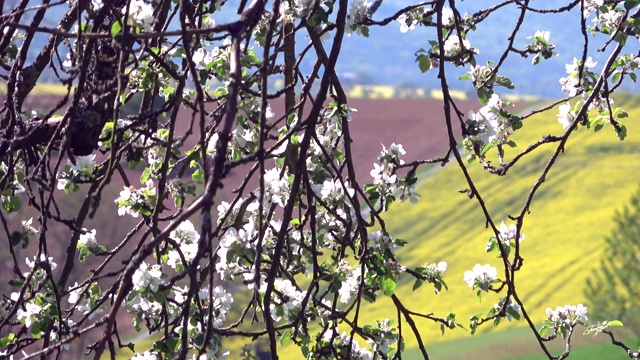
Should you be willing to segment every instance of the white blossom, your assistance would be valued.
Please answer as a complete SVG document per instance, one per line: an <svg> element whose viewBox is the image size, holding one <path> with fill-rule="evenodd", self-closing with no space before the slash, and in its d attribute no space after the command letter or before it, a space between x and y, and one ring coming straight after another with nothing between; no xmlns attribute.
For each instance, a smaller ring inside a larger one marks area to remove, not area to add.
<svg viewBox="0 0 640 360"><path fill-rule="evenodd" d="M383 252L388 249L392 254L397 246L393 240L390 236L386 235L381 231L374 231L368 235L369 245L369 249L373 251L379 251Z"/></svg>
<svg viewBox="0 0 640 360"><path fill-rule="evenodd" d="M502 112L504 104L498 95L494 93L489 100L487 104L476 113L469 111L469 129L471 134L469 138L473 141L479 141L484 144L488 144L496 142L501 143L505 142L512 133L511 125L508 119L502 116Z"/></svg>
<svg viewBox="0 0 640 360"><path fill-rule="evenodd" d="M553 56L557 56L558 54L555 50L555 45L550 42L550 31L545 31L537 30L533 36L526 38L533 40L533 44L529 45L528 49L536 53L532 60L532 64L535 65L540 62L541 58L548 59Z"/></svg>
<svg viewBox="0 0 640 360"><path fill-rule="evenodd" d="M156 189L153 182L150 178L145 184L146 188L137 189L132 186L127 187L125 186L115 201L118 207L118 215L121 216L128 214L135 218L139 216L140 212L144 209L150 211L155 204Z"/></svg>
<svg viewBox="0 0 640 360"><path fill-rule="evenodd" d="M345 30L349 36L354 32L362 34L361 30L360 23L367 18L367 11L369 7L372 3L367 0L352 0L351 8L347 16L346 22L346 26Z"/></svg>
<svg viewBox="0 0 640 360"><path fill-rule="evenodd" d="M586 317L588 308L581 304L576 305L578 306L570 305L566 305L563 307L558 306L555 310L548 308L546 310L547 318L557 326L570 326L574 325L579 322L584 323L589 319Z"/></svg>
<svg viewBox="0 0 640 360"><path fill-rule="evenodd" d="M142 262L138 269L135 272L132 277L132 282L134 290L140 290L147 287L153 292L157 292L160 286L164 284L163 275L160 265L150 265L145 262Z"/></svg>
<svg viewBox="0 0 640 360"><path fill-rule="evenodd" d="M49 266L51 270L53 270L57 268L57 264L53 261L53 257L48 257L44 254L40 254L40 258L39 259L41 263L48 263ZM32 261L28 258L24 259L27 265L30 269L34 269L37 263L36 259L35 255Z"/></svg>
<svg viewBox="0 0 640 360"><path fill-rule="evenodd" d="M442 23L444 27L451 25L455 23L455 19L453 10L450 8L446 6L445 5L442 9L441 18L442 16Z"/></svg>
<svg viewBox="0 0 640 360"><path fill-rule="evenodd" d="M411 185L403 184L400 188L401 193L400 195L400 199L402 203L408 199L410 200L410 202L414 204L418 202L418 197L420 197L420 193L417 193L415 184Z"/></svg>
<svg viewBox="0 0 640 360"><path fill-rule="evenodd" d="M475 88L478 89L484 87L491 86L492 82L491 80L493 76L492 72L493 70L490 66L476 65L471 65L470 71L468 72L469 76L473 83Z"/></svg>
<svg viewBox="0 0 640 360"><path fill-rule="evenodd" d="M604 0L584 0L583 5L583 14L585 18L589 16L591 11L596 10L603 6L604 2Z"/></svg>
<svg viewBox="0 0 640 360"><path fill-rule="evenodd" d="M582 88L583 84L580 83L580 79L578 78L580 66L581 62L576 58L574 56L572 64L565 64L566 73L569 75L560 79L559 81L562 86L562 91L568 92L570 97L575 96ZM583 83L586 78L587 73L591 72L591 69L597 65L597 62L593 61L592 57L588 57L582 69L583 73L582 75Z"/></svg>
<svg viewBox="0 0 640 360"><path fill-rule="evenodd" d="M178 243L180 250L187 262L193 261L198 251L198 241L200 237L199 233L195 229L194 225L188 220L187 220L180 223L177 228L170 233L170 237ZM167 264L176 270L178 264L181 264L181 260L180 255L176 249L173 249L168 252L168 257Z"/></svg>
<svg viewBox="0 0 640 360"><path fill-rule="evenodd" d="M275 322L282 320L282 317L277 314L276 307L278 305L282 306L284 312L284 316L288 319L292 312L300 310L303 301L306 295L306 291L300 291L287 279L276 279L274 283L274 287L278 295L274 296L274 303L271 304L271 316ZM266 291L266 282L263 288L259 289L262 294Z"/></svg>
<svg viewBox="0 0 640 360"><path fill-rule="evenodd" d="M91 175L96 164L94 160L96 155L94 154L83 156L77 156L75 159L75 164L68 160L64 170L57 173L57 181L58 179L57 188L60 190L64 190L69 183L74 183L91 180Z"/></svg>
<svg viewBox="0 0 640 360"><path fill-rule="evenodd" d="M287 180L286 175L282 176L280 174L280 170L276 168L265 171L264 179L265 187L266 192L265 201L270 201L284 208L290 192L290 185Z"/></svg>
<svg viewBox="0 0 640 360"><path fill-rule="evenodd" d="M359 287L362 270L359 266L352 269L351 270L347 263L346 265L340 264L347 269L345 269L347 273L346 277L343 281L341 286L338 292L340 299L340 303L349 303L354 295L357 294Z"/></svg>
<svg viewBox="0 0 640 360"><path fill-rule="evenodd" d="M159 360L160 356L155 352L151 351L145 351L144 353L140 354L141 353L137 353L130 359L133 360Z"/></svg>
<svg viewBox="0 0 640 360"><path fill-rule="evenodd" d="M32 323L40 320L38 315L42 312L43 308L39 305L38 305L33 301L29 301L24 304L24 310L20 307L16 313L18 321L23 322L27 327L31 327Z"/></svg>
<svg viewBox="0 0 640 360"><path fill-rule="evenodd" d="M510 297L509 300L506 306L506 316L508 320L508 321L512 321L513 315L511 314L516 313L520 313L521 309L521 306L513 301ZM499 303L498 304L494 304L494 309L497 313L501 310L505 303L506 298L503 297L499 299Z"/></svg>
<svg viewBox="0 0 640 360"><path fill-rule="evenodd" d="M461 53L464 50L471 50L471 44L466 38L462 39L462 46L460 42L460 38L457 34L453 34L447 38L444 43L444 49L445 56L450 57L454 57Z"/></svg>
<svg viewBox="0 0 640 360"><path fill-rule="evenodd" d="M490 288L491 284L497 280L497 269L488 264L484 265L476 264L472 271L466 271L464 274L464 282L468 284L472 289L477 287L482 290L486 291Z"/></svg>
<svg viewBox="0 0 640 360"><path fill-rule="evenodd" d="M572 124L575 119L576 115L573 113L571 105L568 102L559 106L558 121L563 127L563 129L567 130Z"/></svg>
<svg viewBox="0 0 640 360"><path fill-rule="evenodd" d="M401 24L400 29L401 32L404 33L414 29L418 23L418 19L415 18L411 16L408 16L405 12L405 14L400 15L397 20Z"/></svg>
<svg viewBox="0 0 640 360"><path fill-rule="evenodd" d="M80 244L82 244L89 248L94 248L98 246L98 243L96 239L96 230L94 229L91 230L83 229L84 232L80 235L78 242Z"/></svg>
<svg viewBox="0 0 640 360"><path fill-rule="evenodd" d="M129 19L133 20L134 24L139 27L147 31L151 31L154 18L153 9L152 5L143 0L132 0L128 3L128 7L126 6L122 9L122 13L125 15L128 9L129 13Z"/></svg>
<svg viewBox="0 0 640 360"><path fill-rule="evenodd" d="M607 28L611 31L615 31L621 24L625 14L625 12L613 9L606 12L602 12L598 14L598 15L593 21L596 25L603 26Z"/></svg>
<svg viewBox="0 0 640 360"><path fill-rule="evenodd" d="M515 240L516 236L517 229L516 225L512 224L508 226L503 221L500 226L498 230L500 234L499 235L500 240L507 245L511 245L511 240ZM524 233L520 232L518 240L518 243L522 242L525 237Z"/></svg>
<svg viewBox="0 0 640 360"><path fill-rule="evenodd" d="M21 223L21 231L24 237L25 236L31 236L39 234L39 230L32 226L33 221L33 217L28 220L22 220Z"/></svg>
<svg viewBox="0 0 640 360"><path fill-rule="evenodd" d="M370 350L361 347L357 339L353 339L345 332L339 335L338 334L338 330L332 327L323 334L322 340L328 343L330 347L334 348L339 347L347 347L351 343L351 348L349 352L351 359L358 360L373 360L373 354ZM308 358L314 358L312 353Z"/></svg>

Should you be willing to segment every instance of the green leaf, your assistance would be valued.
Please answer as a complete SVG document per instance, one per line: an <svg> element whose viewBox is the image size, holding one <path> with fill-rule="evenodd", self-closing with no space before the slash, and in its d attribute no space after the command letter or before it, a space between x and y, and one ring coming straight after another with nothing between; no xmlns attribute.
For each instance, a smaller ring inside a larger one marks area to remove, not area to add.
<svg viewBox="0 0 640 360"><path fill-rule="evenodd" d="M22 233L18 231L14 231L11 235L11 245L13 246L17 246L20 242L22 238Z"/></svg>
<svg viewBox="0 0 640 360"><path fill-rule="evenodd" d="M548 334L550 330L549 326L545 325L543 325L539 332L540 336L543 337L544 337Z"/></svg>
<svg viewBox="0 0 640 360"><path fill-rule="evenodd" d="M420 279L416 279L413 286L412 291L414 291L421 287L423 285L424 281L425 280Z"/></svg>
<svg viewBox="0 0 640 360"><path fill-rule="evenodd" d="M0 339L0 347L6 347L14 342L16 338L15 334L11 333L8 334L8 335Z"/></svg>
<svg viewBox="0 0 640 360"><path fill-rule="evenodd" d="M618 137L622 142L626 137L627 135L627 129L625 125L621 123L619 123L619 128L617 129L615 129Z"/></svg>
<svg viewBox="0 0 640 360"><path fill-rule="evenodd" d="M197 168L192 175L192 180L197 183L200 184L204 184L205 179L204 172L202 168Z"/></svg>
<svg viewBox="0 0 640 360"><path fill-rule="evenodd" d="M493 146L493 144L489 143L490 144L486 144L482 149L480 155L482 156L486 154Z"/></svg>
<svg viewBox="0 0 640 360"><path fill-rule="evenodd" d="M292 332L289 330L288 330L284 332L280 341L280 344L284 346L287 342L288 343L291 338Z"/></svg>
<svg viewBox="0 0 640 360"><path fill-rule="evenodd" d="M363 298L367 301L371 303L374 303L376 300L376 295L370 291L368 290L364 290L363 293Z"/></svg>
<svg viewBox="0 0 640 360"><path fill-rule="evenodd" d="M622 74L621 72L616 72L616 74L615 72L611 78L611 80L613 83L617 83L619 80Z"/></svg>
<svg viewBox="0 0 640 360"><path fill-rule="evenodd" d="M477 90L477 95L480 103L484 105L488 103L488 101L492 95L493 94L493 90L485 88L481 88Z"/></svg>
<svg viewBox="0 0 640 360"><path fill-rule="evenodd" d="M406 240L402 239L396 239L395 242L396 245L399 246L406 246L408 242Z"/></svg>
<svg viewBox="0 0 640 360"><path fill-rule="evenodd" d="M627 0L624 2L624 6L627 11L631 10L632 9L640 4L640 0Z"/></svg>
<svg viewBox="0 0 640 360"><path fill-rule="evenodd" d="M23 284L24 283L20 280L13 279L8 281L9 285L16 288L21 288Z"/></svg>
<svg viewBox="0 0 640 360"><path fill-rule="evenodd" d="M151 169L148 167L143 170L143 171L140 178L140 182L141 184L145 184L148 181L151 174Z"/></svg>
<svg viewBox="0 0 640 360"><path fill-rule="evenodd" d="M20 210L21 206L21 201L19 197L14 195L15 196L10 196L7 198L9 199L4 201L2 205L4 209L8 212L14 212Z"/></svg>
<svg viewBox="0 0 640 360"><path fill-rule="evenodd" d="M369 31L368 27L364 26L361 27L361 32L364 37L369 37Z"/></svg>
<svg viewBox="0 0 640 360"><path fill-rule="evenodd" d="M472 154L468 156L467 160L468 164L472 165L476 163L477 161L477 157L474 155Z"/></svg>
<svg viewBox="0 0 640 360"><path fill-rule="evenodd" d="M416 61L418 64L420 71L423 73L427 72L431 67L431 61L429 57L426 55L422 54L417 56Z"/></svg>
<svg viewBox="0 0 640 360"><path fill-rule="evenodd" d="M497 84L507 88L508 89L514 89L514 86L510 79L504 76L497 76L495 81Z"/></svg>
<svg viewBox="0 0 640 360"><path fill-rule="evenodd" d="M112 37L114 37L119 34L122 30L122 24L121 20L118 20L112 25L111 29L110 33L111 32Z"/></svg>
<svg viewBox="0 0 640 360"><path fill-rule="evenodd" d="M395 279L390 275L386 274L381 277L380 281L380 285L383 292L386 296L392 296L394 292L397 284L396 283Z"/></svg>

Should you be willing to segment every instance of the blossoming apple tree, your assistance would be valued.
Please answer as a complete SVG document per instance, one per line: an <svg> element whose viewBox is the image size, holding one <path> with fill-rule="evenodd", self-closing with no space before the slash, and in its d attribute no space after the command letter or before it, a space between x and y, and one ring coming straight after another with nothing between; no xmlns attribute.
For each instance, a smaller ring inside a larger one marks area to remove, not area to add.
<svg viewBox="0 0 640 360"><path fill-rule="evenodd" d="M415 319L429 319L444 330L467 326L472 331L502 319L523 321L534 333L542 351L552 358L548 342L561 337L567 348L558 358L568 357L575 328L587 324L587 309L581 304L549 307L543 329L537 329L519 295L515 274L524 266L519 243L525 239L523 227L532 201L576 128L609 128L622 140L626 135L624 110L615 107L609 97L623 82L636 81L639 0L496 1L479 12L465 13L462 3L452 0L432 0L398 8L390 18L376 14L383 1L353 0L196 1L142 0L43 2L20 1L0 18L1 75L6 80L6 95L0 114L0 179L3 258L10 270L3 273L0 349L3 357L43 358L80 348L97 359L129 346L137 359L184 358L211 359L241 356L230 352L228 343L251 345L258 338L274 360L284 345L296 347L303 358L400 358L407 337L415 337L422 356L429 356ZM350 122L354 113L336 70L345 36L367 36L374 26L398 33L423 29L430 35L414 47L417 73L438 77L443 95L443 116L450 143L443 158L409 160L402 144L384 144L368 178L355 175ZM450 161L467 181L469 199L477 204L493 234L485 249L498 255L498 266L478 264L461 278L448 277L446 259L408 269L394 253L399 248L426 245L396 238L385 228L384 214L395 201L418 201L415 184L420 167ZM516 42L526 14L572 12L581 22L584 46L558 84L567 96L532 113L556 111L561 133L513 150L510 136L521 129L527 116L516 116L497 89L518 86L500 72L509 57L530 57L532 70L556 54L553 35L543 30L527 35L527 43ZM496 219L468 173L468 166L482 166L490 177L518 171L519 160L545 146L556 149L522 203L522 212ZM470 287L470 302L489 292L500 294L500 301L468 320L454 312L435 314L407 307L394 291L400 278L411 278L415 289L429 285L438 293L447 290L447 283L464 281ZM466 36L501 7L516 7L520 15L501 56L485 64L475 62L480 50ZM68 93L46 112L30 112L25 105L44 71L52 71ZM461 114L449 92L453 68L467 69L459 80L471 82L477 93L478 109ZM113 224L133 224L122 238L112 239L87 225L104 204L115 204ZM381 297L390 297L396 309L396 318L364 319L360 312ZM608 57L603 64L593 61L587 44L595 33ZM588 331L605 332L632 357L639 356L608 332L614 321L592 325ZM60 202L73 197L82 203L72 215L63 215ZM44 49L32 48L34 36L48 36ZM45 24L55 10L63 10L56 27ZM53 243L51 228L63 229L64 241ZM285 112L273 113L270 104L283 100ZM138 343L122 341L124 336L136 332ZM246 346L241 355L252 359L254 347ZM137 109L128 116L122 109L135 103ZM231 201L220 200L226 190ZM305 71L303 61L314 64Z"/></svg>

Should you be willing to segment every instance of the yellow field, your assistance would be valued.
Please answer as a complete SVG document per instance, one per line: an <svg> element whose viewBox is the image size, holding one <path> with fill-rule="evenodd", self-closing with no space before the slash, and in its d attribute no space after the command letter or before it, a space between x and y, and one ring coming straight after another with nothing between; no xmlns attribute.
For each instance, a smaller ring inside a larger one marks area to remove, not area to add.
<svg viewBox="0 0 640 360"><path fill-rule="evenodd" d="M619 142L611 126L596 133L582 129L571 140L534 199L530 215L526 216L523 231L527 235L521 246L525 265L516 278L519 293L535 323L544 320L546 308L588 302L582 292L585 281L603 253L604 238L612 229L614 212L625 204L638 187L638 172L640 168L640 127L635 119L640 115L640 108L630 109L627 124L629 136L624 142ZM404 266L409 267L446 260L450 266L444 275L450 290L436 296L431 288L425 286L412 293L410 282L395 292L410 309L443 317L450 311L458 314L458 319L467 325L470 316L480 311L487 312L497 300L498 296L484 295L482 303L478 302L474 292L462 281L464 272L478 263L500 266L499 258L482 252L492 232L485 229L485 222L476 200L457 192L468 187L457 165L450 165L420 182L418 191L422 196L418 205L395 204L385 219L392 236L409 241L409 245L399 254ZM535 182L553 150L549 146L523 161L505 177L490 175L476 165L471 167L471 174L491 213L498 222L520 212L526 195ZM529 120L513 138L522 147L506 151L510 154L546 134L560 134L562 129L553 114ZM442 337L437 325L426 321L418 323L428 344L469 335L463 330L456 330ZM374 306L365 308L364 319L380 318L386 310L385 316L395 317L389 300L385 299ZM509 326L525 326L524 322L512 322ZM409 339L407 347L417 346L415 340ZM481 332L493 329L491 325L484 328Z"/></svg>

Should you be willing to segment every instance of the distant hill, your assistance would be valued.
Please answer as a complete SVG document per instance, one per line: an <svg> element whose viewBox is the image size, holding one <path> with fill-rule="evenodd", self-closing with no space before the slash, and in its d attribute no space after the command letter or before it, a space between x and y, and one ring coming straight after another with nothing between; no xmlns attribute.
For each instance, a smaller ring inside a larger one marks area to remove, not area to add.
<svg viewBox="0 0 640 360"><path fill-rule="evenodd" d="M403 35L399 30L400 26L398 22L393 22L385 28L371 27L369 39L355 34L345 39L337 68L345 83L390 85L396 87L412 87L428 89L440 88L435 72L421 74L415 62L415 52L421 48L428 48L427 40L435 38L433 29L418 28ZM575 11L571 13L555 14L528 14L515 41L515 47L524 48L528 42L525 37L531 36L538 30L547 30L551 32L551 41L557 45L558 56L542 62L535 67L536 75L532 76L531 59L524 59L514 54L504 66L501 74L510 77L516 87L513 91L498 89L499 93L533 94L552 98L562 96L558 79L565 75L565 63L571 63L574 56L582 53L581 36L579 29L579 13ZM477 32L469 33L468 37L473 47L480 49L480 53L477 58L479 64L484 64L488 60L497 60L506 45L509 34L502 29L511 29L520 11L513 4L499 10L478 26ZM378 20L391 15L408 4L404 0L385 0L373 18ZM493 0L457 1L458 11L471 13L498 2ZM43 25L53 27L68 8L66 4L62 4L49 10ZM235 19L238 15L230 8L216 16L216 22L221 23ZM46 35L38 35L34 41L30 57L35 57L46 40ZM473 91L471 82L450 81L450 85L454 90ZM448 68L453 74L451 81L467 71L468 68ZM303 69L310 69L315 59L309 58L302 62ZM53 73L48 71L40 81L55 81ZM605 57L603 53L598 53L594 57L601 65ZM2 12L7 13L15 1L8 1ZM542 6L558 5L553 2L537 2ZM625 90L633 90L633 84L626 84ZM308 41L299 39L299 48Z"/></svg>

